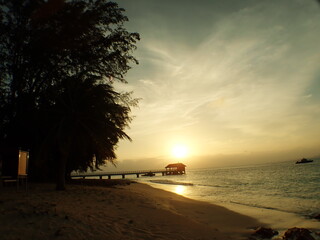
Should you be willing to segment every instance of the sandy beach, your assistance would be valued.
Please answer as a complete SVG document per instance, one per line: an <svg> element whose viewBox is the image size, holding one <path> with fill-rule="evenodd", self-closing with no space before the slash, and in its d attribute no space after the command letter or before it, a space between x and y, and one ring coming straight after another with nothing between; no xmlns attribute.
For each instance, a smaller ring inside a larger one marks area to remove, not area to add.
<svg viewBox="0 0 320 240"><path fill-rule="evenodd" d="M252 233L254 228L262 225L257 220L234 212L222 207L199 201L192 200L179 195L162 190L153 188L145 184L134 183L109 187L103 186L68 185L66 191L55 192L53 184L39 184L31 183L27 192L21 190L17 191L14 187L6 187L0 190L0 227L1 239L5 240L58 239L149 239L203 239L218 239L245 239Z"/></svg>

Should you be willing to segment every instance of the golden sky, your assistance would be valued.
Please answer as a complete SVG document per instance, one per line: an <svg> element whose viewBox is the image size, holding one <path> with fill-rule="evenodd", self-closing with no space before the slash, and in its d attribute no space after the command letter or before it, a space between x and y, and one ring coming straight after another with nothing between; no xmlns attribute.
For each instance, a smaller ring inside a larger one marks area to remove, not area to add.
<svg viewBox="0 0 320 240"><path fill-rule="evenodd" d="M127 132L133 141L121 141L117 150L119 168L161 167L168 162L182 161L191 167L204 167L265 162L266 161L294 160L304 157L314 157L320 155L320 23L320 7L317 1L311 0L232 0L163 1L149 0L118 0L119 5L125 9L130 21L125 25L129 31L140 33L141 38L135 55L141 63L133 67L126 76L128 85L117 84L117 89L125 91L134 91L134 96L142 99L138 107L132 111L135 118ZM179 159L172 154L173 148L178 145L187 149L183 157Z"/></svg>

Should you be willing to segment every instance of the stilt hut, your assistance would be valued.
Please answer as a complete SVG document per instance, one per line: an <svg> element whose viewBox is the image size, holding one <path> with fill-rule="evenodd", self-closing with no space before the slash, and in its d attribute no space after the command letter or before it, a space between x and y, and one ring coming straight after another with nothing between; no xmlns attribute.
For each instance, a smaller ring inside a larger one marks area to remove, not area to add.
<svg viewBox="0 0 320 240"><path fill-rule="evenodd" d="M175 164L170 164L165 167L166 169L166 175L180 175L185 174L185 167L187 166L181 163L173 163Z"/></svg>

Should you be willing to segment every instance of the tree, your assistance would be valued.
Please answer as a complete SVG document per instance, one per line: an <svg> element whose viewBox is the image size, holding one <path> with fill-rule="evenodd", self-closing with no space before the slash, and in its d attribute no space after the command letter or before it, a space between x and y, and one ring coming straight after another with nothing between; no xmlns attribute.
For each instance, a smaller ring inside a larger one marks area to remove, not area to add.
<svg viewBox="0 0 320 240"><path fill-rule="evenodd" d="M101 83L97 84L92 77L82 76L77 77L61 84L64 84L58 88L62 90L57 97L57 104L51 107L44 108L46 113L40 114L49 118L43 122L49 123L49 129L42 147L48 153L53 145L58 155L59 163L57 172L60 176L59 186L63 186L64 176L74 170L87 170L87 168L93 169L108 160L112 162L116 157L114 151L119 139L126 139L130 140L130 138L123 130L131 120L129 115L131 106L137 105L137 99L132 99L128 93L124 94L116 93L110 85ZM92 162L94 154L96 157L96 161Z"/></svg>
<svg viewBox="0 0 320 240"><path fill-rule="evenodd" d="M72 170L86 170L116 159L115 149L119 139L131 139L125 134L124 129L131 121L130 108L138 102L127 93L117 93L112 86L112 81L119 81L126 82L124 76L129 69L131 63L138 63L136 59L131 55L139 38L139 34L126 31L123 25L128 19L123 14L124 9L118 7L116 3L100 0L72 0L68 1L58 0L14 0L10 1L0 0L0 84L1 90L0 99L1 115L0 131L2 143L18 146L24 146L31 150L31 163L33 176L40 177L42 172L47 176L57 175L57 189L64 189L65 178ZM28 129L27 137L20 137L19 133L24 129ZM93 162L94 155L98 161Z"/></svg>

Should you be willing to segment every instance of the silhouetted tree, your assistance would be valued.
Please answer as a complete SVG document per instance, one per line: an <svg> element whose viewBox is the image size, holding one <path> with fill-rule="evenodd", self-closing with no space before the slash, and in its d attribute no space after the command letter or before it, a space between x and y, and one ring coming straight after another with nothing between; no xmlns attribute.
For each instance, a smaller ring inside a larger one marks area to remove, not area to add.
<svg viewBox="0 0 320 240"><path fill-rule="evenodd" d="M58 88L62 91L56 96L57 102L54 106L49 106L45 108L46 113L40 114L48 119L44 121L49 126L44 128L49 130L43 142L42 148L46 154L54 146L59 162L57 173L63 176L68 175L74 170L82 170L93 169L108 160L112 162L116 157L114 150L116 145L120 139L126 139L130 140L130 138L123 130L131 120L129 115L130 111L130 106L135 106L138 100L132 99L128 93L122 94L115 92L109 84L96 83L92 76L79 76L64 82ZM93 162L93 154L97 159ZM60 180L65 180L62 176Z"/></svg>
<svg viewBox="0 0 320 240"><path fill-rule="evenodd" d="M67 1L59 0L0 0L0 84L1 92L0 96L1 118L0 123L1 143L13 146L29 148L31 152L31 173L36 177L57 175L57 189L64 189L65 178L72 170L86 170L102 164L107 160L112 162L116 157L114 151L119 139L125 138L130 139L123 130L130 122L130 107L138 102L127 93L121 94L114 91L112 87L112 81L116 80L125 82L124 75L130 68L130 63L137 63L136 59L131 55L140 36L136 33L130 33L122 26L128 19L123 14L124 10L115 3L102 0L71 0ZM97 160L93 162L94 155Z"/></svg>

